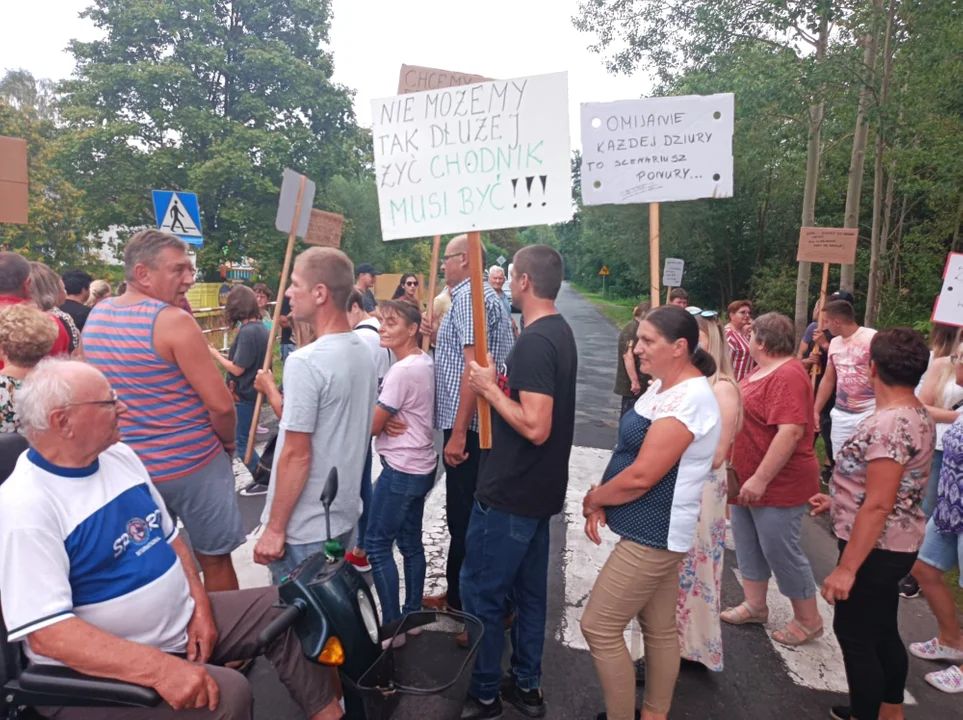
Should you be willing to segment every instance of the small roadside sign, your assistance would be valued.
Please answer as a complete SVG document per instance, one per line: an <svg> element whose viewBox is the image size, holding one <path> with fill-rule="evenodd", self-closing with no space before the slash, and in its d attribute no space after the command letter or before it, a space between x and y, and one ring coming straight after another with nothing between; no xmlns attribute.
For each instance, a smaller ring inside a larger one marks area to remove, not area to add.
<svg viewBox="0 0 963 720"><path fill-rule="evenodd" d="M193 193L174 191L153 190L152 195L158 229L173 234L190 244L198 246L202 245L203 240L197 195Z"/></svg>
<svg viewBox="0 0 963 720"><path fill-rule="evenodd" d="M501 266L504 266L507 261L507 259L502 255L501 255L497 258L496 262Z"/></svg>
<svg viewBox="0 0 963 720"><path fill-rule="evenodd" d="M609 276L610 272L607 266L603 266L599 272L598 274L601 276Z"/></svg>

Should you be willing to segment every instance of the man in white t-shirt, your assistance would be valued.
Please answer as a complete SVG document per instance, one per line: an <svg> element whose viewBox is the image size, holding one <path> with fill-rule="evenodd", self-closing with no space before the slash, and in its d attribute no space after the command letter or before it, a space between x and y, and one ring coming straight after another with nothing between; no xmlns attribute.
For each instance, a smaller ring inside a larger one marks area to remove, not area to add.
<svg viewBox="0 0 963 720"><path fill-rule="evenodd" d="M18 393L18 409L32 447L19 458L12 474L0 487L0 598L10 641L23 640L32 663L62 664L83 673L154 688L167 704L156 708L42 708L42 713L63 720L170 720L181 710L210 710L202 716L214 720L251 720L253 712L251 688L243 674L222 665L255 656L258 635L279 613L276 588L206 593L194 561L140 459L119 439L118 418L127 410L98 369L76 361L50 360L37 367ZM306 660L292 628L265 651L304 712L314 720L335 720L342 717L332 670Z"/></svg>
<svg viewBox="0 0 963 720"><path fill-rule="evenodd" d="M350 327L345 308L353 287L354 271L350 259L338 249L313 247L300 254L294 264L288 295L294 320L312 324L317 340L289 355L284 367L284 402L267 500L261 519L265 528L254 549L254 561L269 566L276 585L309 555L323 551L326 535L325 510L319 500L331 469L337 469L340 489L330 508L331 534L349 547L362 510L361 481L377 395L377 373L368 347Z"/></svg>

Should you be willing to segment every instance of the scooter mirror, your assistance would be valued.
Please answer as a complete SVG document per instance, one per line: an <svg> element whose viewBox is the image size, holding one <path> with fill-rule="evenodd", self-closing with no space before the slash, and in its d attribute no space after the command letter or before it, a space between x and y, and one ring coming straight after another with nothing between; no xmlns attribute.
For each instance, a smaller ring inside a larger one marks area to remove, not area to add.
<svg viewBox="0 0 963 720"><path fill-rule="evenodd" d="M320 498L322 504L326 510L329 509L336 497L338 490L338 470L334 466L330 471Z"/></svg>

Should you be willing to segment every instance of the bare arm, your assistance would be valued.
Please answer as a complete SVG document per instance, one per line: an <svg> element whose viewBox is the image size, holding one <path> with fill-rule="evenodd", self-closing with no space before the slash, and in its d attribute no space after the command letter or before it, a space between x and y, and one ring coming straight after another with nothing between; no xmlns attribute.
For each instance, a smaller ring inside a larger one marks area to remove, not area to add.
<svg viewBox="0 0 963 720"><path fill-rule="evenodd" d="M282 416L283 404L283 397L276 384L273 375L271 371L258 370L254 382L254 389L263 394L268 401L275 414L279 419Z"/></svg>
<svg viewBox="0 0 963 720"><path fill-rule="evenodd" d="M627 349L622 358L624 366L627 372L630 382L634 386L639 386L641 389L641 382L637 371L635 359L633 351L633 344L629 342Z"/></svg>
<svg viewBox="0 0 963 720"><path fill-rule="evenodd" d="M236 377L242 375L245 371L245 369L239 366L227 358L214 348L209 345L211 355L215 360L219 364L230 374Z"/></svg>
<svg viewBox="0 0 963 720"><path fill-rule="evenodd" d="M814 406L814 416L818 417L834 392L836 384L836 373L833 362L830 360L827 365L822 381L820 383Z"/></svg>
<svg viewBox="0 0 963 720"><path fill-rule="evenodd" d="M393 414L380 405L376 405L371 432L372 436L379 436L384 429L386 422L393 417Z"/></svg>
<svg viewBox="0 0 963 720"><path fill-rule="evenodd" d="M234 447L236 419L233 399L210 355L209 347L196 323L189 314L177 308L165 308L157 317L154 334L156 348L161 357L178 366L207 409L215 432L225 446Z"/></svg>
<svg viewBox="0 0 963 720"><path fill-rule="evenodd" d="M940 401L938 394L940 380L944 368L949 362L949 358L939 358L934 360L924 377L924 382L919 394L919 399L926 407L935 422L951 424L959 417L959 412L941 407L936 404Z"/></svg>
<svg viewBox="0 0 963 720"><path fill-rule="evenodd" d="M311 434L287 430L281 454L277 462L277 471L274 477L275 493L267 526L273 532L286 534L286 527L291 514L307 482L311 461Z"/></svg>
<svg viewBox="0 0 963 720"><path fill-rule="evenodd" d="M739 407L741 400L739 392L730 382L720 381L715 384L713 391L720 407L721 423L721 431L720 438L713 461L713 469L720 467L727 459L732 442L738 430L737 423L739 415Z"/></svg>
<svg viewBox="0 0 963 720"><path fill-rule="evenodd" d="M552 416L554 401L551 396L535 392L519 391L520 402L516 402L507 396L495 384L486 386L484 395L494 410L514 429L533 444L540 445L544 444L550 435L552 426Z"/></svg>
<svg viewBox="0 0 963 720"><path fill-rule="evenodd" d="M904 466L888 457L868 461L867 470L866 497L855 517L850 539L840 559L840 566L855 574L871 552L880 536L887 520L895 505L897 493L903 474Z"/></svg>

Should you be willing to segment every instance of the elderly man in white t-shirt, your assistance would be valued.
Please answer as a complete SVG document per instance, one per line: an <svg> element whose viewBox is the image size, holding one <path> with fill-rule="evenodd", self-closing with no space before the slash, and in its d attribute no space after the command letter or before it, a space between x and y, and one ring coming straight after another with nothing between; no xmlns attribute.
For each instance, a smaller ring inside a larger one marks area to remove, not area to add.
<svg viewBox="0 0 963 720"><path fill-rule="evenodd" d="M50 360L40 364L18 393L18 409L32 447L20 457L12 474L0 487L0 599L10 641L25 640L28 657L35 663L62 664L86 674L154 688L166 703L156 708L40 708L42 714L64 720L201 720L251 720L254 702L247 678L223 664L251 658L257 653L257 636L278 614L276 588L206 593L192 557L142 463L131 449L119 441L118 418L127 410L100 371L84 363ZM344 716L336 696L334 671L306 660L292 628L266 648L266 654L311 720L334 720Z"/></svg>

